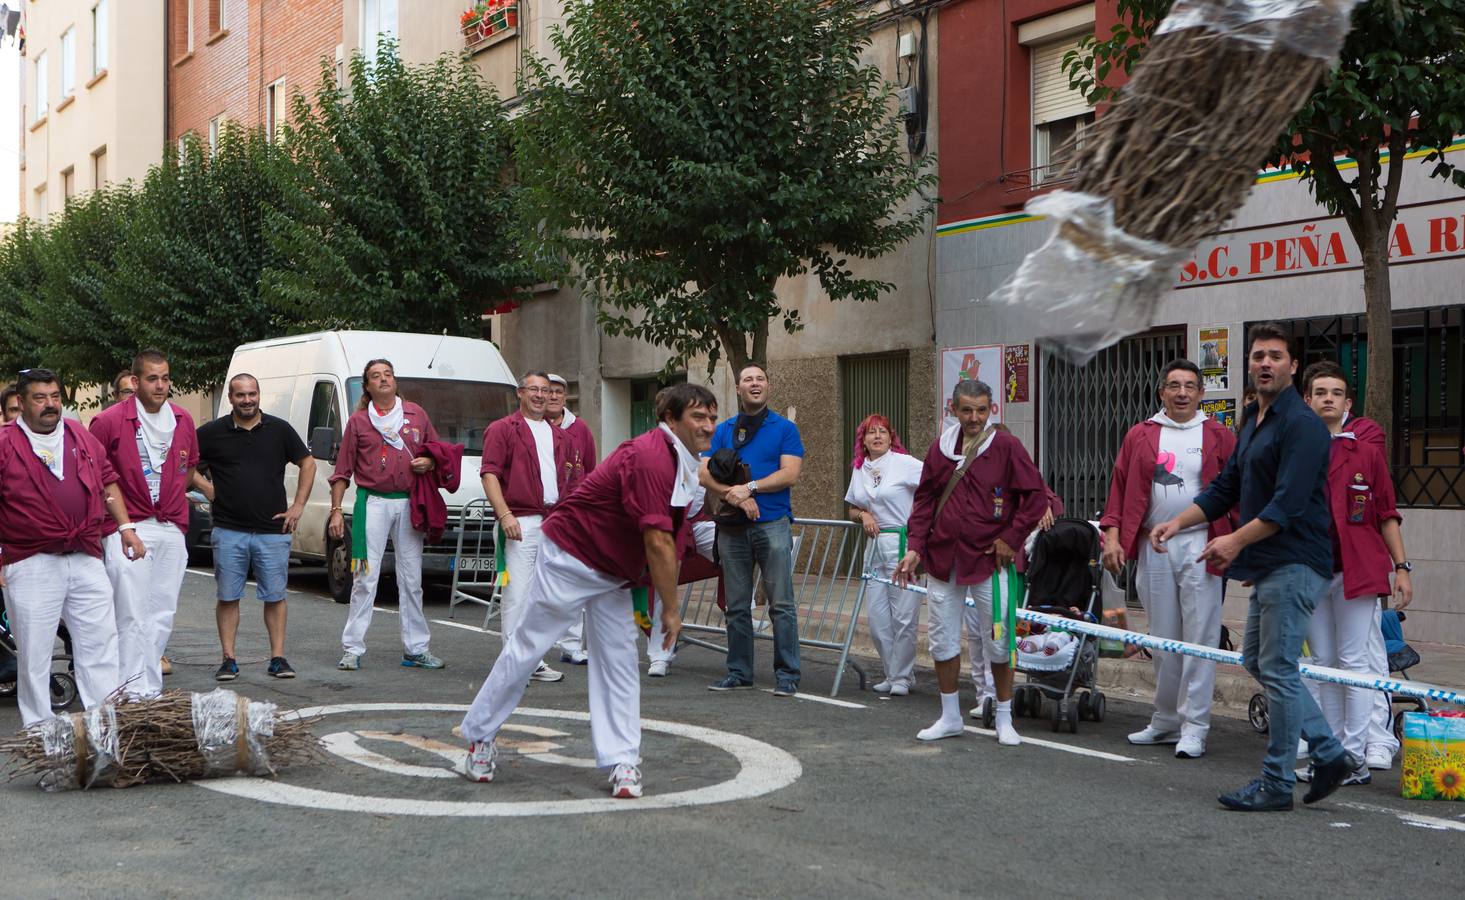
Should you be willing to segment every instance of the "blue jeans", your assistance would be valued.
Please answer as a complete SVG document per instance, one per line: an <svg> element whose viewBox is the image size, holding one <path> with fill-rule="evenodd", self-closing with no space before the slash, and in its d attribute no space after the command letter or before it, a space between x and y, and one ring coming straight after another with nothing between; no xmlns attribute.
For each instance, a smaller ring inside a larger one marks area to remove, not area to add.
<svg viewBox="0 0 1465 900"><path fill-rule="evenodd" d="M247 577L252 567L256 583L256 598L263 602L270 603L285 600L290 551L292 538L290 534L258 534L216 527L212 531L213 552L217 587L217 597L220 602L235 602L242 599Z"/></svg>
<svg viewBox="0 0 1465 900"><path fill-rule="evenodd" d="M1260 683L1266 695L1270 723L1267 748L1261 775L1269 790L1291 793L1296 783L1294 768L1299 735L1306 740L1314 763L1330 763L1344 753L1311 694L1303 686L1298 664L1314 608L1326 591L1329 581L1307 565L1296 562L1279 568L1254 583L1242 649L1245 669Z"/></svg>
<svg viewBox="0 0 1465 900"><path fill-rule="evenodd" d="M727 673L747 682L753 681L754 642L751 611L755 565L760 571L773 631L775 673L777 678L798 683L800 674L797 616L793 592L791 519L785 518L734 529L720 528L717 535L719 557L725 589L728 640Z"/></svg>

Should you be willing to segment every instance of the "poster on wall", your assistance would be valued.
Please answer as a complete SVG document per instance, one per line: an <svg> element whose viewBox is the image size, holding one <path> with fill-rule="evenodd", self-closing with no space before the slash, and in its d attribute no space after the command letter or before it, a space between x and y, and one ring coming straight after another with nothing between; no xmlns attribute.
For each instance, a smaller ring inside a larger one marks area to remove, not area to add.
<svg viewBox="0 0 1465 900"><path fill-rule="evenodd" d="M941 369L940 394L937 399L937 407L942 431L957 422L950 410L950 397L957 383L963 380L980 380L992 387L1000 396L994 397L990 422L1002 422L1001 402L1003 371L1003 345L985 345L979 346L942 349L941 354Z"/></svg>
<svg viewBox="0 0 1465 900"><path fill-rule="evenodd" d="M1229 429L1235 429L1237 417L1237 402L1233 399L1228 398L1224 399L1203 400L1201 404L1202 414L1215 420Z"/></svg>
<svg viewBox="0 0 1465 900"><path fill-rule="evenodd" d="M1224 391L1229 390L1229 327L1199 328L1200 365L1204 389L1209 392Z"/></svg>
<svg viewBox="0 0 1465 900"><path fill-rule="evenodd" d="M1004 346L1004 383L1003 392L1007 403L1023 403L1030 402L1029 376L1030 346L1026 344Z"/></svg>

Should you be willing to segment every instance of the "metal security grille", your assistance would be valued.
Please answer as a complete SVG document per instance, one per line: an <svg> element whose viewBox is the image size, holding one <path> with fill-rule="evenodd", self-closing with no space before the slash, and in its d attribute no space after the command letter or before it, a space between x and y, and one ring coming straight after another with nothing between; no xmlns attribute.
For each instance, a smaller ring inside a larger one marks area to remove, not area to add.
<svg viewBox="0 0 1465 900"><path fill-rule="evenodd" d="M908 353L902 353L841 358L843 459L846 471L852 462L852 450L856 430L860 422L870 413L880 413L887 417L902 441L908 445L909 429Z"/></svg>
<svg viewBox="0 0 1465 900"><path fill-rule="evenodd" d="M1465 508L1465 470L1460 451L1465 445L1465 306L1396 311L1393 316L1394 372L1394 422L1385 424L1393 439L1391 466L1401 507ZM1297 320L1281 323L1292 331L1299 353L1298 389L1305 366L1320 359L1339 362L1357 393L1354 409L1366 412L1367 347L1366 319L1362 314Z"/></svg>
<svg viewBox="0 0 1465 900"><path fill-rule="evenodd" d="M1042 398L1039 444L1043 477L1062 500L1069 516L1097 518L1106 501L1113 466L1126 432L1131 426L1153 415L1159 407L1157 388L1163 365L1185 355L1186 341L1184 331L1150 333L1125 340L1101 352L1085 367L1077 368L1048 353L1042 354Z"/></svg>

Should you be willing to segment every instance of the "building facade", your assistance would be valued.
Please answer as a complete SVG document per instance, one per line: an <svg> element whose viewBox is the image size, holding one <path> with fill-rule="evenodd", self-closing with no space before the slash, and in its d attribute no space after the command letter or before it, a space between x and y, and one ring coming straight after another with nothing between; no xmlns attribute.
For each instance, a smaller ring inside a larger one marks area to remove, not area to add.
<svg viewBox="0 0 1465 900"><path fill-rule="evenodd" d="M1258 321L1279 320L1293 330L1304 365L1319 359L1339 360L1360 392L1365 382L1367 340L1360 254L1345 223L1320 208L1291 170L1263 170L1247 203L1221 233L1203 242L1178 273L1150 332L1122 341L1080 370L1044 354L998 310L982 304L1048 236L1051 226L1021 211L1028 198L1055 186L1052 141L1081 132L1094 116L1076 95L1055 98L1054 58L1090 29L1108 32L1102 8L1035 2L1000 5L986 0L960 0L941 10L943 106L942 208L936 242L938 281L935 324L942 359L978 357L1019 361L1023 400L1005 406L1007 422L1036 450L1041 470L1075 515L1093 516L1105 500L1112 463L1127 427L1155 412L1158 369L1175 356L1193 359L1205 373L1207 413L1234 422L1245 394L1245 328ZM1465 382L1465 193L1430 175L1422 159L1407 165L1392 250L1396 418L1383 424L1393 436L1393 466L1409 555L1417 563L1410 632L1416 639L1465 644L1465 603L1449 588L1465 576ZM1242 611L1240 595L1228 597L1228 616ZM1458 143L1449 157L1465 164L1465 144Z"/></svg>
<svg viewBox="0 0 1465 900"><path fill-rule="evenodd" d="M21 98L23 144L20 211L29 218L45 221L75 195L119 181L140 180L158 159L164 142L163 0L127 0L124 15L121 0L50 0L25 4L26 52L22 59Z"/></svg>

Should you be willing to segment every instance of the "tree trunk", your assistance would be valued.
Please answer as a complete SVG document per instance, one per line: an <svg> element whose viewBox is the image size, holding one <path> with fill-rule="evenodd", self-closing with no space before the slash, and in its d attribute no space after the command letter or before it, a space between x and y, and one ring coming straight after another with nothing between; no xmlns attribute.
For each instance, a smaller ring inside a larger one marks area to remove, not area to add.
<svg viewBox="0 0 1465 900"><path fill-rule="evenodd" d="M753 363L766 367L767 363L766 354L769 326L765 318L750 335L730 327L721 325L717 326L717 331L735 377L742 369ZM748 343L751 336L751 349Z"/></svg>
<svg viewBox="0 0 1465 900"><path fill-rule="evenodd" d="M1391 219L1386 219L1377 211L1364 210L1364 226L1357 235L1363 256L1364 290L1368 341L1366 407L1363 414L1373 419L1383 428L1387 444L1386 461L1391 463L1394 437L1394 372L1391 286L1388 255L1388 248Z"/></svg>

